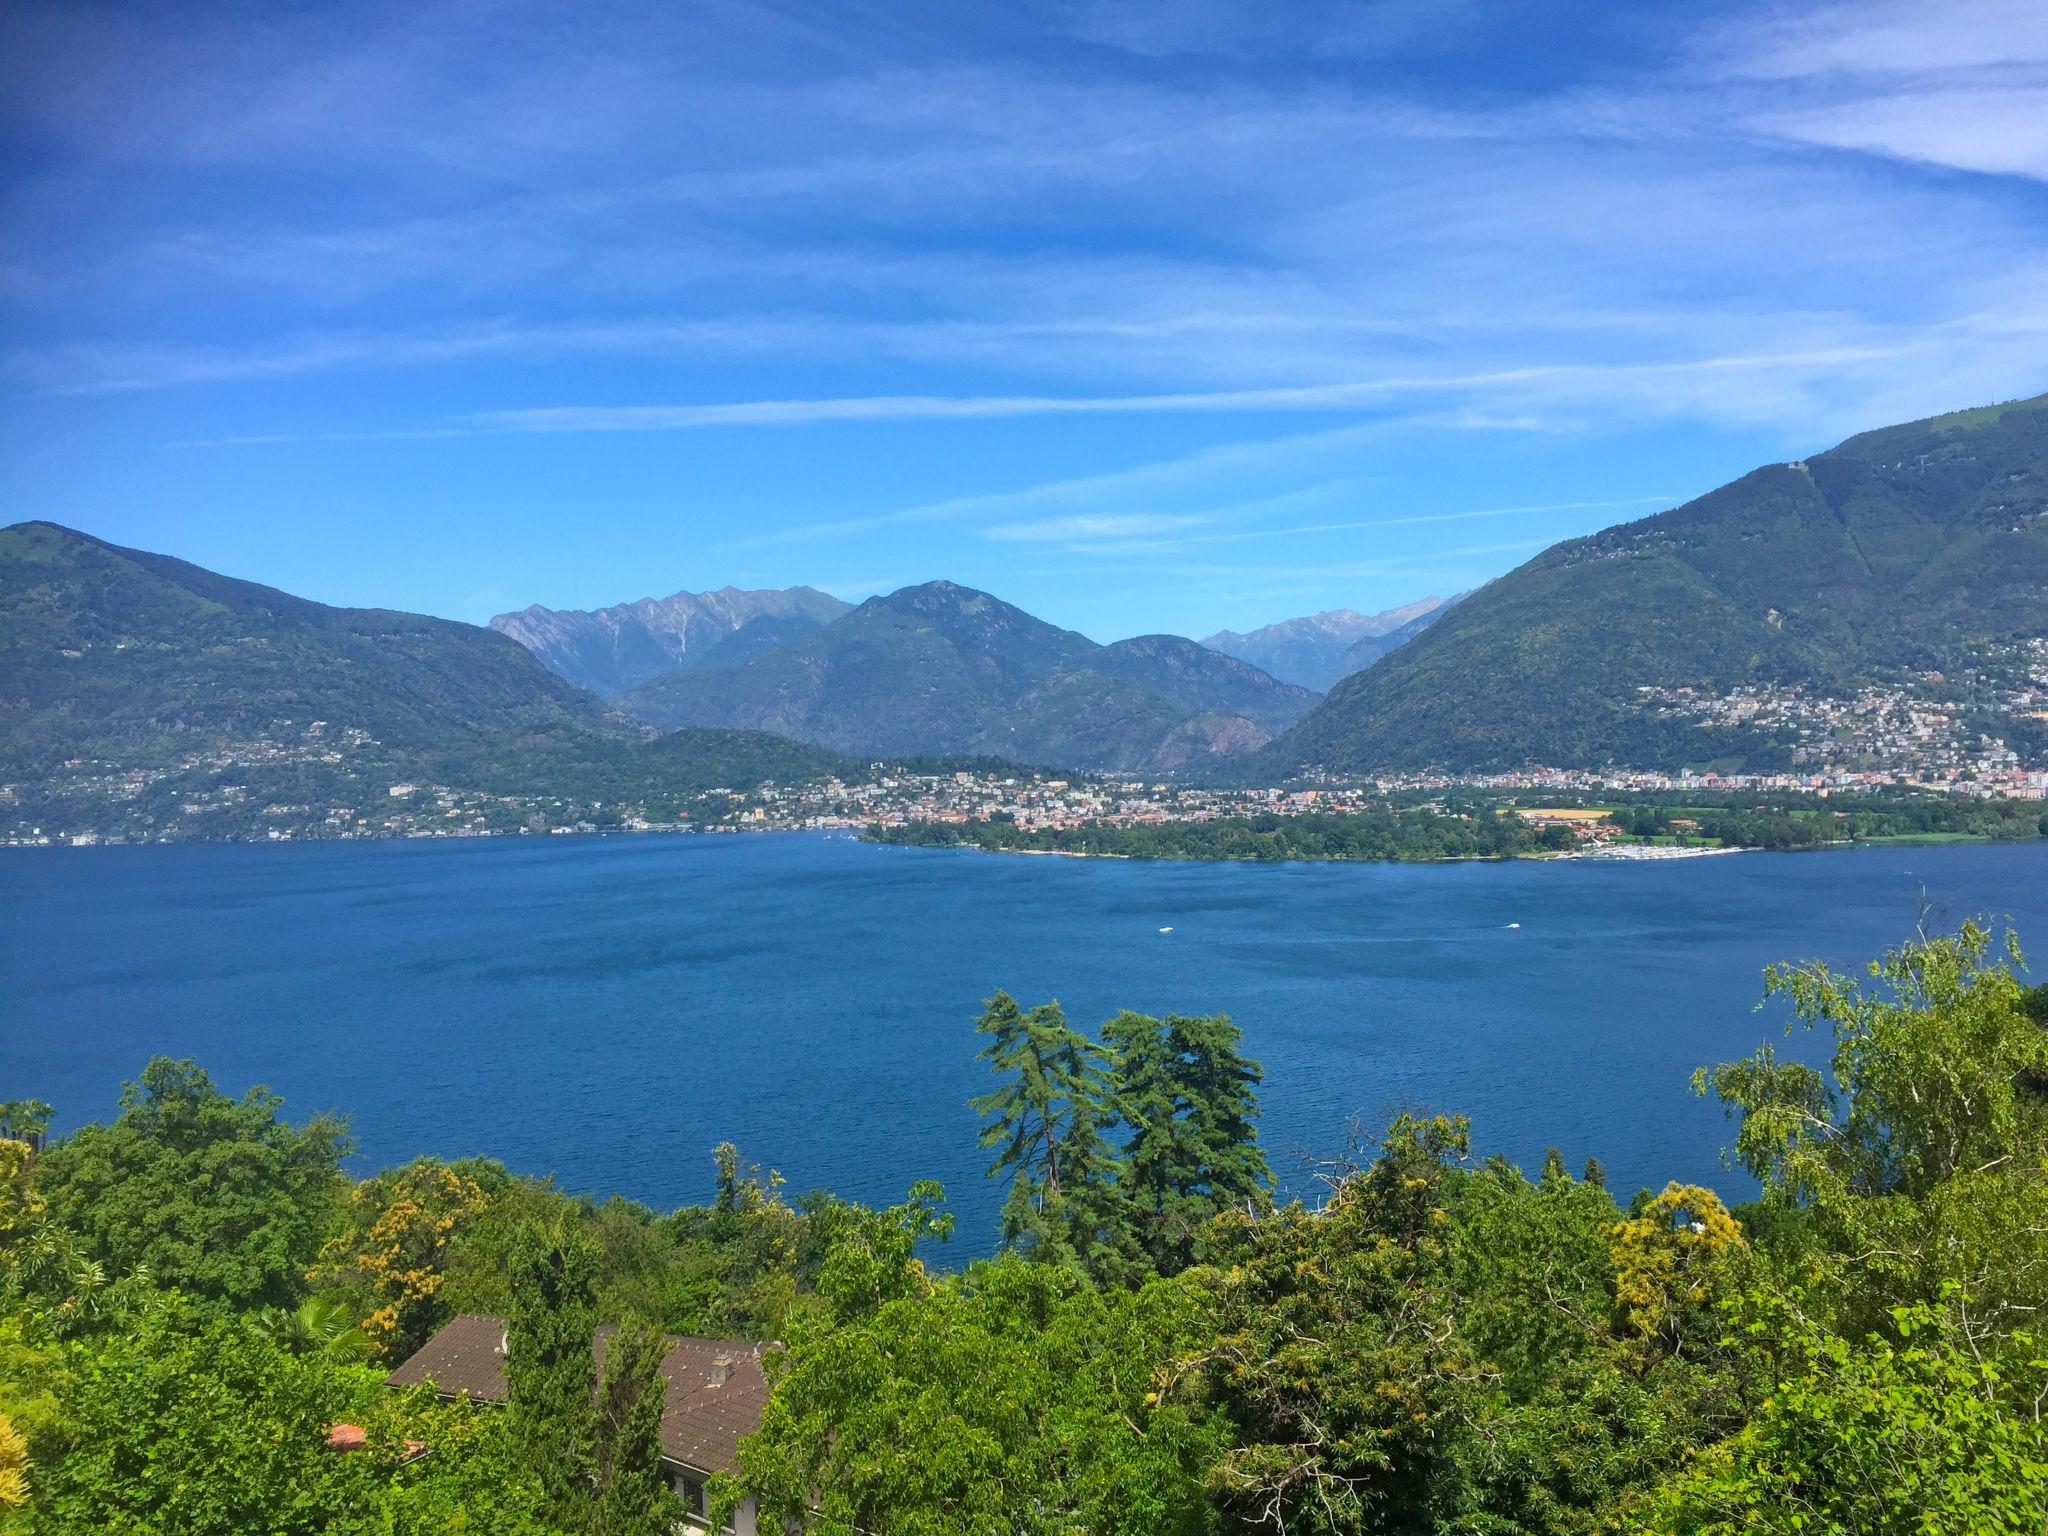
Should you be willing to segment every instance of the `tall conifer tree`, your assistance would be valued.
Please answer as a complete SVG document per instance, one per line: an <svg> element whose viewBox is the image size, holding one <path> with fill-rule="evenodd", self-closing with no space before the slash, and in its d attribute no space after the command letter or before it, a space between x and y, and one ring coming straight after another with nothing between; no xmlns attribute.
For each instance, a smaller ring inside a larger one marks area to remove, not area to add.
<svg viewBox="0 0 2048 1536"><path fill-rule="evenodd" d="M1109 1116L1104 1050L1070 1027L1057 1002L1038 1005L1026 1013L1005 991L991 997L977 1027L991 1038L979 1057L1006 1078L1002 1086L970 1102L987 1121L979 1145L997 1151L989 1175L1009 1174L1012 1183L1003 1210L1004 1244L1047 1261L1087 1263L1102 1239L1105 1192L1111 1188L1111 1171L1102 1129Z"/></svg>
<svg viewBox="0 0 2048 1536"><path fill-rule="evenodd" d="M661 1367L668 1343L659 1331L643 1324L628 1324L609 1339L595 1405L591 1536L670 1536L684 1512L669 1486L662 1468L660 1431L667 1388Z"/></svg>
<svg viewBox="0 0 2048 1536"><path fill-rule="evenodd" d="M1112 1108L1129 1132L1119 1179L1123 1211L1135 1248L1150 1268L1172 1274L1192 1263L1196 1231L1219 1211L1246 1203L1265 1204L1272 1176L1256 1138L1258 1064L1241 1055L1241 1033L1226 1015L1153 1017L1125 1011L1105 1024L1103 1034L1114 1060Z"/></svg>
<svg viewBox="0 0 2048 1536"><path fill-rule="evenodd" d="M539 1482L545 1518L566 1529L582 1529L589 1521L594 1460L592 1403L595 1249L589 1239L562 1226L532 1223L520 1231L510 1255L513 1304L508 1326L506 1367L509 1425L520 1464Z"/></svg>

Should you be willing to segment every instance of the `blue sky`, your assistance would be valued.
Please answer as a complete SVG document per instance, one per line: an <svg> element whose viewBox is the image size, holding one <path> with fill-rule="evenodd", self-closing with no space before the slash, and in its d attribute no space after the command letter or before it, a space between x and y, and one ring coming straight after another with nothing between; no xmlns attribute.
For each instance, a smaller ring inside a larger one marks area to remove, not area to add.
<svg viewBox="0 0 2048 1536"><path fill-rule="evenodd" d="M1370 609L1481 583L1553 540L1672 505L1762 462L1810 453L1859 428L2048 389L2048 11L2036 0L1678 7L1390 0L1006 5L769 3L107 6L15 0L0 47L0 515L48 518L329 601L402 607L473 620L530 602L581 608L690 586L816 584L850 598L945 575L1103 639L1154 629L1203 634L1337 605Z"/></svg>

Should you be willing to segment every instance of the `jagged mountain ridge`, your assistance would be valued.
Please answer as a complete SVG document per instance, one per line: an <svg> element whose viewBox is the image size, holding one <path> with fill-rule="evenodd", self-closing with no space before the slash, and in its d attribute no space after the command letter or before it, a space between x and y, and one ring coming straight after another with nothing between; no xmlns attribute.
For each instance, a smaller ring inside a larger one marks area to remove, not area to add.
<svg viewBox="0 0 2048 1536"><path fill-rule="evenodd" d="M1445 599L1433 595L1367 616L1345 608L1280 621L1249 632L1219 631L1200 641L1204 646L1247 662L1284 681L1321 691L1394 649L1433 622L1457 598Z"/></svg>
<svg viewBox="0 0 2048 1536"><path fill-rule="evenodd" d="M799 638L851 611L851 605L809 586L746 591L729 585L706 593L681 591L664 598L647 598L594 610L553 610L538 604L490 619L490 627L517 640L559 676L605 697L620 693L650 678L684 667L740 664L765 651Z"/></svg>

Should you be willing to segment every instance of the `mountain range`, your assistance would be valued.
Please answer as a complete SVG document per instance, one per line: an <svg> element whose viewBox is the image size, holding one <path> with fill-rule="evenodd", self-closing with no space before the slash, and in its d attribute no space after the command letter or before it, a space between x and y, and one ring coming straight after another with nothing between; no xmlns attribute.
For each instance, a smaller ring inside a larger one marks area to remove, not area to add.
<svg viewBox="0 0 2048 1536"><path fill-rule="evenodd" d="M1730 731L1659 703L1673 689L1715 694L1736 687L1798 688L1810 696L1846 697L1858 689L1940 672L1949 687L1966 686L2020 647L2048 635L2048 395L1863 433L1805 461L1767 465L1676 509L1556 545L1482 588L1381 663L1339 682L1316 709L1245 767L1267 777L1312 767L1336 771L1631 766L1674 769L1720 761L1774 766L1769 739Z"/></svg>
<svg viewBox="0 0 2048 1536"><path fill-rule="evenodd" d="M1463 595L1446 599L1434 595L1368 616L1345 608L1285 620L1245 633L1223 630L1202 639L1202 645L1248 662L1276 678L1321 692L1394 650L1442 616Z"/></svg>
<svg viewBox="0 0 2048 1536"><path fill-rule="evenodd" d="M393 611L331 607L156 554L128 549L43 521L0 528L0 803L9 821L114 830L141 837L264 836L266 829L316 833L331 807L373 826L412 780L497 796L537 796L570 822L622 801L687 816L692 797L711 789L852 772L861 766L828 751L758 732L684 731L661 737L551 672L520 644L487 628Z"/></svg>
<svg viewBox="0 0 2048 1536"><path fill-rule="evenodd" d="M611 697L653 677L681 668L740 665L766 651L797 640L850 611L849 604L806 585L774 590L744 590L728 586L703 593L681 591L665 598L647 598L590 611L554 610L538 605L490 619L490 627L521 643L559 676L597 694Z"/></svg>
<svg viewBox="0 0 2048 1536"><path fill-rule="evenodd" d="M1984 699L2007 701L1985 735L2034 730L2027 752L2048 756L2048 729L2033 711L2048 631L2048 395L1865 433L1801 462L1768 465L1677 509L1557 545L1466 597L1367 617L1339 611L1212 640L1297 671L1372 643L1399 647L1319 695L1194 640L1154 634L1103 646L977 590L938 580L847 607L812 589L694 594L578 615L533 608L486 628L386 610L331 607L40 521L0 529L0 797L64 774L118 800L127 775L172 769L226 780L353 774L360 787L401 775L542 794L572 785L589 798L841 770L844 758L982 755L1068 767L1216 773L1269 784L1302 772L1775 765L1786 748L1766 731L1738 729L1740 710L1696 708L1733 690L1850 710L1860 690L1941 687L1972 733ZM617 682L659 662L609 702L557 672Z"/></svg>
<svg viewBox="0 0 2048 1536"><path fill-rule="evenodd" d="M662 729L688 725L767 730L841 751L883 754L984 754L1082 767L1166 771L1198 759L1253 750L1309 710L1317 695L1182 637L1153 634L1106 646L1040 620L984 592L937 580L871 599L838 621L738 667L673 671L617 696L619 707Z"/></svg>

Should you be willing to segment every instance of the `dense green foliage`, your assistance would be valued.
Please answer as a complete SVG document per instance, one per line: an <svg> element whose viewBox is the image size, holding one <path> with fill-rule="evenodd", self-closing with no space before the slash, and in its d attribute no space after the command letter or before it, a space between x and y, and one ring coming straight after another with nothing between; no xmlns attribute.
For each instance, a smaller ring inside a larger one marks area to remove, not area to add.
<svg viewBox="0 0 2048 1536"><path fill-rule="evenodd" d="M1085 1530L1129 1536L1174 1536L1213 1528L1202 1474L1228 1443L1228 1426L1216 1408L1159 1402L1151 1367L1199 1343L1206 1323L1193 1290L1160 1280L1138 1292L1097 1289L1069 1268L1004 1257L936 1285L915 1274L878 1304L807 1318L791 1335L789 1357L760 1434L742 1446L740 1486L759 1494L763 1516L822 1531L873 1536L1004 1536Z"/></svg>
<svg viewBox="0 0 2048 1536"><path fill-rule="evenodd" d="M1306 765L1351 772L1440 766L1457 770L1515 769L1530 763L1591 768L1611 763L1674 769L1720 761L1767 768L1785 761L1766 739L1656 717L1638 705L1637 687L1782 682L1838 692L1913 671L1964 668L1989 643L2048 635L2048 395L2033 400L1865 433L1802 463L1765 466L1678 509L1557 545L1484 587L1392 656L1336 685L1325 702L1249 765L1270 782Z"/></svg>
<svg viewBox="0 0 2048 1536"><path fill-rule="evenodd" d="M883 1211L813 1196L796 1203L722 1147L711 1202L660 1216L626 1202L579 1200L486 1162L418 1162L348 1187L335 1171L342 1127L282 1122L270 1095L224 1096L191 1063L151 1062L114 1121L31 1149L45 1105L1 1104L0 1337L0 1533L39 1536L105 1531L657 1536L678 1513L658 1474L660 1329L768 1340L772 1398L713 1502L757 1501L765 1527L866 1534L1289 1531L1463 1536L2037 1534L2048 1502L2048 1372L2037 1321L2048 1287L2048 990L2023 985L2016 948L1969 924L1953 936L1920 936L1853 978L1814 964L1772 969L1766 994L1833 1046L1827 1070L1769 1048L1698 1075L1734 1120L1734 1153L1761 1193L1732 1211L1709 1189L1677 1184L1618 1203L1593 1163L1574 1178L1554 1152L1537 1176L1474 1154L1462 1118L1403 1115L1353 1161L1323 1169L1319 1197L1274 1208L1254 1129L1259 1073L1222 1017L1117 1015L1091 1040L1052 1006L993 997L979 1024L994 1088L979 1101L996 1175L1012 1181L1000 1253L948 1275L923 1262L952 1229L934 1185ZM382 1366L457 1309L508 1315L508 1409L443 1405L381 1386ZM361 1426L360 1449L329 1446L341 1424ZM621 1324L591 1359L593 1323Z"/></svg>
<svg viewBox="0 0 2048 1536"><path fill-rule="evenodd" d="M649 1391L652 1328L719 1336L772 1337L827 1261L828 1238L866 1216L819 1196L797 1210L729 1148L719 1148L715 1201L660 1217L627 1201L588 1202L484 1162L418 1161L349 1187L336 1168L344 1128L324 1117L293 1127L268 1093L223 1096L193 1064L157 1059L125 1093L121 1115L32 1152L27 1141L0 1136L0 1490L0 1532L307 1533L378 1536L484 1531L522 1536L667 1536L675 1508L652 1456L662 1399ZM448 1406L382 1386L383 1371L458 1309L507 1315L512 1411ZM590 1327L599 1316L629 1324L593 1397ZM0 1104L0 1121L19 1134L46 1121L46 1105ZM336 1452L324 1442L338 1422L363 1428L363 1449Z"/></svg>
<svg viewBox="0 0 2048 1536"><path fill-rule="evenodd" d="M345 1188L338 1164L348 1145L344 1126L322 1116L297 1129L278 1120L279 1099L256 1088L237 1101L220 1094L205 1073L192 1064L157 1059L123 1092L120 1115L109 1125L88 1127L49 1150L38 1171L38 1185L55 1219L76 1235L89 1257L118 1273L145 1268L158 1282L239 1307L281 1303L297 1295Z"/></svg>
<svg viewBox="0 0 2048 1536"><path fill-rule="evenodd" d="M542 1507L557 1524L570 1525L586 1514L595 1458L595 1426L588 1411L593 1335L598 1319L594 1308L595 1246L585 1234L560 1225L544 1228L535 1223L515 1234L510 1275L513 1303L508 1321L506 1367L508 1432L519 1458L540 1486Z"/></svg>
<svg viewBox="0 0 2048 1536"><path fill-rule="evenodd" d="M672 672L618 696L619 707L657 726L713 726L767 730L849 753L875 755L981 753L1088 768L1171 768L1216 746L1228 751L1258 744L1306 711L1316 695L1176 636L1149 636L1105 646L1040 621L999 599L947 582L934 582L872 599L837 622L740 667Z"/></svg>

